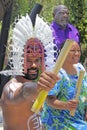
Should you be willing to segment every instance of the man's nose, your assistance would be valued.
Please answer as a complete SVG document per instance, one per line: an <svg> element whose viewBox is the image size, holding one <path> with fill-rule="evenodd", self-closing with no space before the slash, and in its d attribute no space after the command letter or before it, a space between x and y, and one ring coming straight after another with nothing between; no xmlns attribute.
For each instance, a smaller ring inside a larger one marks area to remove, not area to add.
<svg viewBox="0 0 87 130"><path fill-rule="evenodd" d="M64 17L68 17L67 18L69 17L67 13L64 13Z"/></svg>
<svg viewBox="0 0 87 130"><path fill-rule="evenodd" d="M69 13L67 12L63 12L63 15L67 17L69 17Z"/></svg>
<svg viewBox="0 0 87 130"><path fill-rule="evenodd" d="M32 67L36 67L38 66L34 63L36 62L33 62Z"/></svg>

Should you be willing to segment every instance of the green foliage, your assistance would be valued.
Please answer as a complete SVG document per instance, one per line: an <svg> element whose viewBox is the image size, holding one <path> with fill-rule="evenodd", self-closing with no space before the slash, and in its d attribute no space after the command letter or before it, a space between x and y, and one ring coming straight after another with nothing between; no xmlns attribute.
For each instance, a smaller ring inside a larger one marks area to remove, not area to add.
<svg viewBox="0 0 87 130"><path fill-rule="evenodd" d="M49 22L47 23L51 23L53 19L53 16L52 15L54 6L58 5L59 4L64 4L64 0L60 1L62 0L45 0L47 1L43 0L43 8L41 12L41 16L43 16L46 20L47 21Z"/></svg>
<svg viewBox="0 0 87 130"><path fill-rule="evenodd" d="M13 19L19 15L17 14L22 15L20 14L24 15L28 12L29 14L30 12L34 6L36 2L37 3L41 3L39 4L43 5L43 8L40 14L40 15L44 17L44 19L47 19L45 20L49 22L47 23L51 23L53 19L52 14L52 13L54 6L58 5L59 4L64 4L69 8L70 14L70 23L71 23L78 28L80 35L81 46L82 45L84 45L84 53L86 53L87 49L86 51L86 46L85 46L87 43L87 0L15 0L14 2L13 9L12 22L15 20ZM85 55L81 57L81 61L83 62L85 56L86 57L87 55L86 54L82 54Z"/></svg>
<svg viewBox="0 0 87 130"><path fill-rule="evenodd" d="M20 6L19 9L19 14L22 14L23 15L28 12L29 7L28 2L28 0L18 0L18 5Z"/></svg>
<svg viewBox="0 0 87 130"><path fill-rule="evenodd" d="M87 41L87 0L76 0L78 1L71 0L69 1L65 0L65 2L70 11L70 21L72 24L78 28L80 35L80 40L81 44L85 44Z"/></svg>
<svg viewBox="0 0 87 130"><path fill-rule="evenodd" d="M27 0L15 0L13 4L13 8L12 17L12 23L17 16L18 18L18 15L24 15L29 12L29 1Z"/></svg>
<svg viewBox="0 0 87 130"><path fill-rule="evenodd" d="M0 29L1 31L2 24L1 20L0 23Z"/></svg>
<svg viewBox="0 0 87 130"><path fill-rule="evenodd" d="M87 57L87 42L86 44L82 44L81 46L82 54L80 60L82 64L83 64L85 60Z"/></svg>
<svg viewBox="0 0 87 130"><path fill-rule="evenodd" d="M64 4L64 0L60 1L62 0L53 0L55 1L51 0L15 0L14 3L13 7L13 11L12 22L14 21L14 18L21 14L21 15L25 15L25 13L30 12L34 6L36 2L37 3L41 3L39 4L43 5L43 8L40 14L42 16L50 23L52 20L52 11L54 7L55 6L59 4Z"/></svg>
<svg viewBox="0 0 87 130"><path fill-rule="evenodd" d="M82 51L81 60L80 60L82 64L84 63L85 59L87 56L87 0L75 0L77 1L71 0L69 1L65 0L65 4L66 4L70 11L70 22L75 26L77 27L75 28L78 28L80 35L80 42L82 47Z"/></svg>

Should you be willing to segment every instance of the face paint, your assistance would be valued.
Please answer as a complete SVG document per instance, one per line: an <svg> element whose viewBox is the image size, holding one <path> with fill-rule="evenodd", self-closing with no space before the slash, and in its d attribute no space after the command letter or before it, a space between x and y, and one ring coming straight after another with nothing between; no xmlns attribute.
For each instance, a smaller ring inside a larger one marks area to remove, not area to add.
<svg viewBox="0 0 87 130"><path fill-rule="evenodd" d="M35 25L33 28L31 19L27 13L26 16L21 16L20 18L18 17L16 21L14 23L14 27L12 31L13 32L12 41L13 44L9 44L8 49L10 52L8 53L8 57L10 69L8 70L4 70L0 71L0 75L1 74L8 76L8 75L15 76L25 76L27 73L28 78L30 78L30 74L33 76L31 77L35 79L35 81L38 76L36 76L42 72L43 72L44 68L44 65L46 70L53 70L54 65L56 60L56 58L54 55L54 53L57 57L58 53L58 49L55 50L56 44L53 43L52 31L50 27L47 22L44 21L42 17L41 19L37 14L36 18ZM31 59L38 58L36 59L40 58L40 60L36 60L41 62L38 66L38 63L36 68L30 70L31 65L29 61L30 57ZM36 74L31 74L32 73L34 73ZM32 70L32 72L30 71ZM37 37L39 38L36 38ZM36 73L37 72L37 74Z"/></svg>
<svg viewBox="0 0 87 130"><path fill-rule="evenodd" d="M28 40L25 47L24 52L24 68L25 78L31 80L36 80L39 76L42 71L43 73L44 67L44 50L42 45L40 41L41 40L39 40L36 38L32 38Z"/></svg>

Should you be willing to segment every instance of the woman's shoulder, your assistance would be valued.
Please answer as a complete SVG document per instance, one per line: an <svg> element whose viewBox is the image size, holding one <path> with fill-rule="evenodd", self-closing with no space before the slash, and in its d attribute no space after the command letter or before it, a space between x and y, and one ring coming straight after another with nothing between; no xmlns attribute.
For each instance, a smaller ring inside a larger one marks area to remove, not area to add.
<svg viewBox="0 0 87 130"><path fill-rule="evenodd" d="M78 64L74 64L75 69L76 68L78 74L80 70L84 70L86 75L86 71L84 67L81 63L76 63ZM59 75L62 79L64 77L68 78L68 76L66 72L62 67L59 72Z"/></svg>
<svg viewBox="0 0 87 130"><path fill-rule="evenodd" d="M67 74L65 70L62 68L61 68L58 75L61 77L59 78L65 78L63 77L67 78Z"/></svg>
<svg viewBox="0 0 87 130"><path fill-rule="evenodd" d="M83 70L85 73L85 75L87 75L86 71L84 67L81 63L78 63L73 65L76 67L78 73L81 71L79 70Z"/></svg>
<svg viewBox="0 0 87 130"><path fill-rule="evenodd" d="M74 66L79 70L84 70L86 73L84 66L80 63L74 64Z"/></svg>

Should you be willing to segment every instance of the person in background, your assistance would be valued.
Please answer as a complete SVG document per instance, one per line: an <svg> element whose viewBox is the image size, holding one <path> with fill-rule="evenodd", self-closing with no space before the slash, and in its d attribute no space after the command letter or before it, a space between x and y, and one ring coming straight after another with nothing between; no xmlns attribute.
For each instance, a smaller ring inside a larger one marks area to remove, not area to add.
<svg viewBox="0 0 87 130"><path fill-rule="evenodd" d="M50 34L51 34L51 30L49 26L38 16L36 18L36 23L34 28L33 29L32 23L30 17L26 15L17 20L14 27L12 40L13 44L10 44L8 48L10 51L9 55L10 70L4 70L0 72L0 74L8 75L12 75L12 79L4 86L1 99L0 100L0 105L2 109L3 115L3 124L4 130L43 130L43 127L40 120L40 112L38 113L34 113L31 109L34 102L37 97L37 96L42 89L49 91L59 79L60 78L53 73L46 70L47 66L48 68L52 67L53 64L54 66L54 60L55 58L53 54L57 52L55 51L54 50L54 46L53 41ZM47 38L45 34L47 30L48 28L48 33ZM44 25L44 33L43 32L42 30ZM51 56L51 52L52 50L52 54ZM43 38L44 35L44 40Z"/></svg>
<svg viewBox="0 0 87 130"><path fill-rule="evenodd" d="M41 114L41 119L42 123L44 126L45 130L87 130L87 111L85 114L85 110L87 110L87 78L86 72L85 72L84 77L82 83L81 90L79 95L79 99L77 100L75 99L77 90L76 87L76 85L78 77L80 70L85 70L83 66L78 62L80 58L81 52L81 50L79 44L76 42L74 42L66 59L59 73L60 79L56 84L53 89L49 91L46 101L44 104L42 113ZM73 116L69 113L74 110L75 110L75 112Z"/></svg>
<svg viewBox="0 0 87 130"><path fill-rule="evenodd" d="M55 7L53 11L53 21L50 26L51 26L52 32L53 32L54 42L60 50L61 45L66 41L66 39L76 40L75 41L79 44L80 44L80 40L79 36L80 38L78 30L75 28L77 27L75 27L69 23L69 12L68 8L64 5L59 5Z"/></svg>

